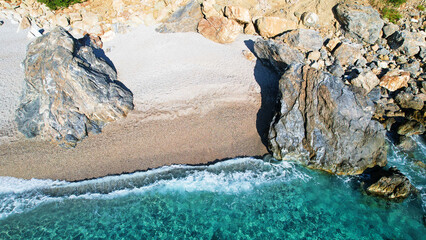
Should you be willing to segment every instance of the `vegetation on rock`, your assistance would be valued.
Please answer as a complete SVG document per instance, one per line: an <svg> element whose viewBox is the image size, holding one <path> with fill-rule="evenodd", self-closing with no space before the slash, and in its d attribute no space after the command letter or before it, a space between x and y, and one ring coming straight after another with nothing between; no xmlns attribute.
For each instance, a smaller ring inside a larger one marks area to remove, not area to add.
<svg viewBox="0 0 426 240"><path fill-rule="evenodd" d="M50 9L55 10L61 8L65 8L73 4L78 3L84 2L86 0L38 0L38 1L47 5Z"/></svg>

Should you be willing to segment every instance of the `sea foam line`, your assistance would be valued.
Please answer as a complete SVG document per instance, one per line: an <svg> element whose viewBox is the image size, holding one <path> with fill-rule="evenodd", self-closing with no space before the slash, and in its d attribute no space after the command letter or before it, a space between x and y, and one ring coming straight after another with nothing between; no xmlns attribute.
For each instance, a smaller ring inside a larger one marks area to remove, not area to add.
<svg viewBox="0 0 426 240"><path fill-rule="evenodd" d="M0 219L15 214L31 210L42 204L54 201L61 201L67 199L109 199L134 194L140 194L154 189L159 192L194 192L199 191L218 192L226 194L232 194L243 191L249 191L260 185L278 182L288 182L296 179L308 181L311 177L296 169L293 163L283 162L276 164L272 164L259 159L249 158L238 158L206 166L196 166L178 165L168 166L144 172L112 176L72 183L64 181L41 180L37 179L26 180L8 177L0 177Z"/></svg>

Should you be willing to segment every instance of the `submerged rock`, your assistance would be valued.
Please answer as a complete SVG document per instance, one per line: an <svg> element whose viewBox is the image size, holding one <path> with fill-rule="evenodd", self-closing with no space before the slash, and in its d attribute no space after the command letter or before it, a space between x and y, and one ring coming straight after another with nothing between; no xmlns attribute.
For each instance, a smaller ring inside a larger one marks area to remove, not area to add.
<svg viewBox="0 0 426 240"><path fill-rule="evenodd" d="M373 174L378 175L372 177L378 179L371 184L366 190L367 193L373 195L377 196L382 197L389 200L402 200L409 196L409 194L415 190L415 189L411 184L408 178L404 175L395 167L391 167L388 171L383 169Z"/></svg>
<svg viewBox="0 0 426 240"><path fill-rule="evenodd" d="M25 88L16 115L19 130L27 137L33 137L40 135L44 138L68 146L73 146L87 136L89 132L100 132L104 124L118 119L125 116L133 107L133 97L131 92L124 87L117 79L116 71L103 60L95 56L94 48L81 44L62 28L58 27L30 43L27 50L27 55L23 63L25 71Z"/></svg>
<svg viewBox="0 0 426 240"><path fill-rule="evenodd" d="M269 137L270 149L276 159L297 159L309 167L337 174L360 174L366 169L377 165L382 166L386 165L385 131L379 122L371 120L374 112L374 105L368 97L355 93L339 78L303 65L291 65L289 70L283 74L279 82L279 87L281 94L281 109L275 116L270 128Z"/></svg>
<svg viewBox="0 0 426 240"><path fill-rule="evenodd" d="M379 39L382 28L384 25L384 21L380 18L380 14L375 9L370 6L364 6L348 4L338 4L335 8L335 12L337 20L342 24L344 29L353 37L359 39L368 43L373 44Z"/></svg>

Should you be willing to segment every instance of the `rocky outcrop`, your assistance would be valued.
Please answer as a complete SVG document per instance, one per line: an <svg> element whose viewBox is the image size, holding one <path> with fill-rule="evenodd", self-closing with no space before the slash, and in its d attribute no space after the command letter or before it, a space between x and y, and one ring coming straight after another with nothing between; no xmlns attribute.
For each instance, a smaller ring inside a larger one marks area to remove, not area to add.
<svg viewBox="0 0 426 240"><path fill-rule="evenodd" d="M382 28L384 26L384 22L381 18L379 13L374 9L370 6L366 6L347 4L338 4L335 8L335 12L337 20L341 23L343 27L351 36L355 38L371 44L375 43L379 39Z"/></svg>
<svg viewBox="0 0 426 240"><path fill-rule="evenodd" d="M377 172L374 172L372 178L373 183L366 188L366 192L369 194L381 197L390 200L402 200L408 197L411 193L415 191L415 188L411 184L408 178L401 173L397 168L392 167L388 170L382 169Z"/></svg>
<svg viewBox="0 0 426 240"><path fill-rule="evenodd" d="M125 116L133 107L133 94L123 86L117 79L116 71L102 59L96 56L92 47L79 42L62 28L58 27L49 33L38 38L29 44L26 57L23 63L25 71L25 87L21 101L16 113L16 119L19 131L28 137L34 137L40 135L45 139L60 143L65 146L74 146L91 132L100 132L105 123L111 122Z"/></svg>
<svg viewBox="0 0 426 240"><path fill-rule="evenodd" d="M182 7L172 14L170 18L164 23L155 30L162 33L183 32L196 32L197 30L198 22L203 18L200 5L197 1L193 0L186 5Z"/></svg>
<svg viewBox="0 0 426 240"><path fill-rule="evenodd" d="M342 80L327 73L310 68L301 64L293 64L280 79L279 86L281 94L281 108L274 118L269 134L270 148L275 158L280 159L296 158L308 167L318 169L337 174L360 174L366 169L377 165L386 166L386 155L384 135L385 131L379 123L371 119L374 112L374 105L369 98L353 92L349 87L344 85Z"/></svg>

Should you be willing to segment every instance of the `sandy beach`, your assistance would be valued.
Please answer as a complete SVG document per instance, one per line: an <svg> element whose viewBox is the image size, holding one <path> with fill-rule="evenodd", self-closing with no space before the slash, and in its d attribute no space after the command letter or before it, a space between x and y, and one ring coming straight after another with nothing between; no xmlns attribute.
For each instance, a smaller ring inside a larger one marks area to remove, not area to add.
<svg viewBox="0 0 426 240"><path fill-rule="evenodd" d="M240 156L260 156L268 152L261 138L267 129L271 116L269 103L273 101L276 76L257 61L250 61L243 56L242 51L252 48L254 37L241 36L233 43L224 45L212 42L196 33L161 34L154 31L155 27L141 26L104 44L105 59L113 64L117 71L120 81L134 93L135 109L126 118L107 125L99 135L91 135L73 149L65 149L37 138L27 140L17 131L14 121L14 112L18 104L24 77L19 65L25 56L26 46L30 40L26 38L26 32L16 33L17 26L6 22L0 29L0 41L9 43L7 48L3 43L0 52L1 92L0 96L2 117L0 123L0 176L10 176L28 179L33 178L45 178L69 180L79 180L154 168L174 164L200 164Z"/></svg>

